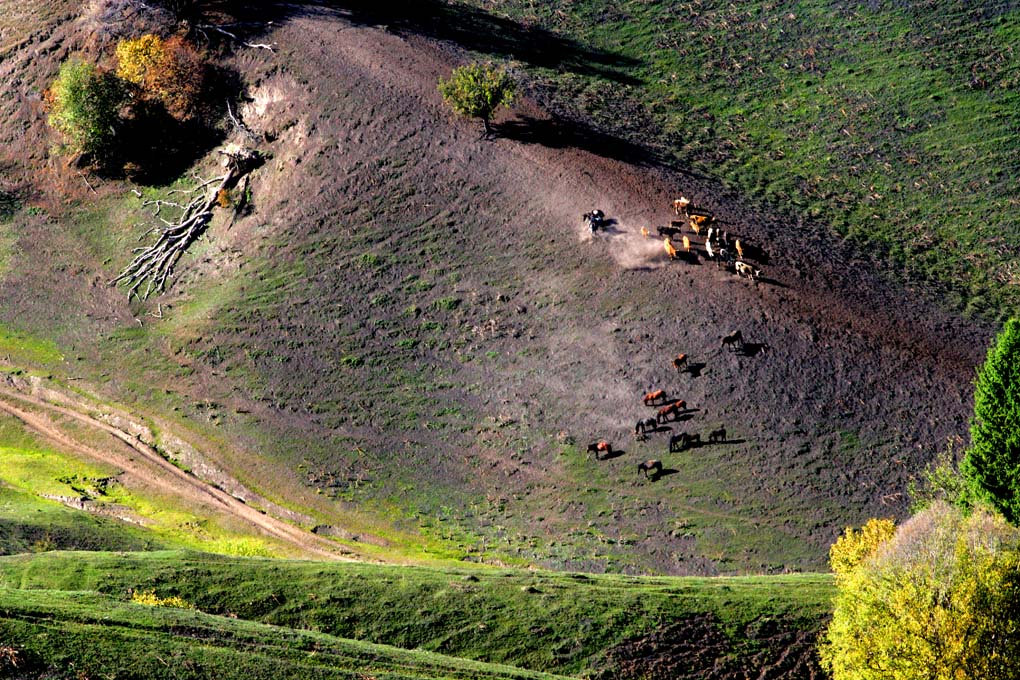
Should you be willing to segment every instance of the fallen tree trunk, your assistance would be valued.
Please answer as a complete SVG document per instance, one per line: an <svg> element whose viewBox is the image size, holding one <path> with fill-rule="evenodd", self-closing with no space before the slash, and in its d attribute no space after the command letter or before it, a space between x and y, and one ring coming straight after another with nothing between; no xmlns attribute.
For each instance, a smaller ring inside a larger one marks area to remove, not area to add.
<svg viewBox="0 0 1020 680"><path fill-rule="evenodd" d="M112 285L123 283L130 286L128 296L138 295L142 285L146 284L142 298L146 299L154 292L162 292L165 288L167 280L179 259L193 242L198 239L207 227L222 192L234 187L238 181L259 164L260 156L255 150L243 149L232 153L222 152L227 158L225 174L202 182L192 191L205 189L205 193L194 198L186 205L164 200L147 201L144 205L155 206L154 215L165 224L153 245L136 249L137 256L111 281ZM164 219L158 215L165 204L182 209L180 217L174 223Z"/></svg>

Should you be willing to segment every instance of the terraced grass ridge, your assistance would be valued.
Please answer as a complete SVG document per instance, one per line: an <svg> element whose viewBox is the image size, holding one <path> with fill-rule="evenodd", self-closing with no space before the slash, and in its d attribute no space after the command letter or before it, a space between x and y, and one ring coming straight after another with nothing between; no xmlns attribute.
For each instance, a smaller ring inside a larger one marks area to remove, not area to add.
<svg viewBox="0 0 1020 680"><path fill-rule="evenodd" d="M662 630L700 631L721 642L731 665L762 668L781 654L773 635L800 635L811 641L828 611L832 579L823 575L717 578L642 578L525 571L415 568L349 563L338 564L215 556L201 553L172 551L147 553L58 552L0 558L0 638L40 670L71 661L92 678L112 673L117 677L234 677L539 678L548 673L618 676L621 671L613 651ZM156 600L178 598L194 611L132 604L135 593L151 594ZM441 654L524 668L529 672L453 659ZM160 660L173 660L174 675Z"/></svg>

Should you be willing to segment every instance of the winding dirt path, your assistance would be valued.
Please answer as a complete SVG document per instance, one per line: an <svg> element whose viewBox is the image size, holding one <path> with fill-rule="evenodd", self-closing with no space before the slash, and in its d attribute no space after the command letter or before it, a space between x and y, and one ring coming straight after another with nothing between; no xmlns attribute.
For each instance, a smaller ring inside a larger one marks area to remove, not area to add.
<svg viewBox="0 0 1020 680"><path fill-rule="evenodd" d="M348 551L342 547L249 506L220 489L209 485L169 462L152 447L111 425L69 408L53 404L34 396L21 393L0 385L0 411L20 420L26 427L60 447L108 465L120 468L164 493L191 503L201 504L240 520L276 539L297 548L303 553L320 559L339 560L353 559ZM26 404L42 411L69 418L110 436L125 445L99 449L80 442L57 427L49 417L24 407Z"/></svg>

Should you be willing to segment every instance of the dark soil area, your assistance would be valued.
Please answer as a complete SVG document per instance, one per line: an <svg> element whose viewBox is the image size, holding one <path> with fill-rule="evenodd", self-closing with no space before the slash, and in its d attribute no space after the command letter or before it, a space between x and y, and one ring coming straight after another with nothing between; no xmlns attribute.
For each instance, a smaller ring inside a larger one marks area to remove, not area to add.
<svg viewBox="0 0 1020 680"><path fill-rule="evenodd" d="M740 646L745 648L738 652L736 644L722 632L713 617L706 615L663 628L650 635L628 641L605 652L604 666L592 676L598 680L622 679L669 680L682 677L699 680L745 680L752 677L761 680L782 678L786 680L818 680L825 677L819 665L816 648L818 631L806 631L800 626L787 626L781 619L756 622L740 633ZM757 646L756 651L747 650L747 646Z"/></svg>

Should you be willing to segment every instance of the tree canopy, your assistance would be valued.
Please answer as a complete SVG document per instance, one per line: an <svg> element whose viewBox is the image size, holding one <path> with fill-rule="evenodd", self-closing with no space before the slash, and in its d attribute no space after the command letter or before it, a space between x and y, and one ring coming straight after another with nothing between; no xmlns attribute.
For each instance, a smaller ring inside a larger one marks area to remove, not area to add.
<svg viewBox="0 0 1020 680"><path fill-rule="evenodd" d="M969 516L949 505L939 501L901 526L893 538L881 544L875 553L838 577L833 619L821 643L822 666L837 680L1016 680L1016 662L1020 657L1020 532L995 515L979 509Z"/></svg>
<svg viewBox="0 0 1020 680"><path fill-rule="evenodd" d="M62 64L58 75L46 94L46 99L49 110L49 124L63 134L72 152L101 158L113 144L119 119L119 110L125 96L117 78L93 65L77 59L72 59Z"/></svg>
<svg viewBox="0 0 1020 680"><path fill-rule="evenodd" d="M971 423L971 444L961 465L961 471L970 484L976 496L987 501L1015 525L1020 524L1020 319L1015 318L1008 320L989 351L984 364L977 374L974 413Z"/></svg>
<svg viewBox="0 0 1020 680"><path fill-rule="evenodd" d="M137 38L120 41L116 48L117 76L138 87L143 100L161 103L169 114L180 121L191 118L195 113L203 89L204 71L203 60L194 48L182 38L177 36L164 40L152 33Z"/></svg>
<svg viewBox="0 0 1020 680"><path fill-rule="evenodd" d="M516 92L516 84L505 68L486 63L477 62L454 69L448 79L439 81L439 90L446 102L456 113L482 119L487 135L490 130L489 122L494 112L502 105L508 105L512 102Z"/></svg>

